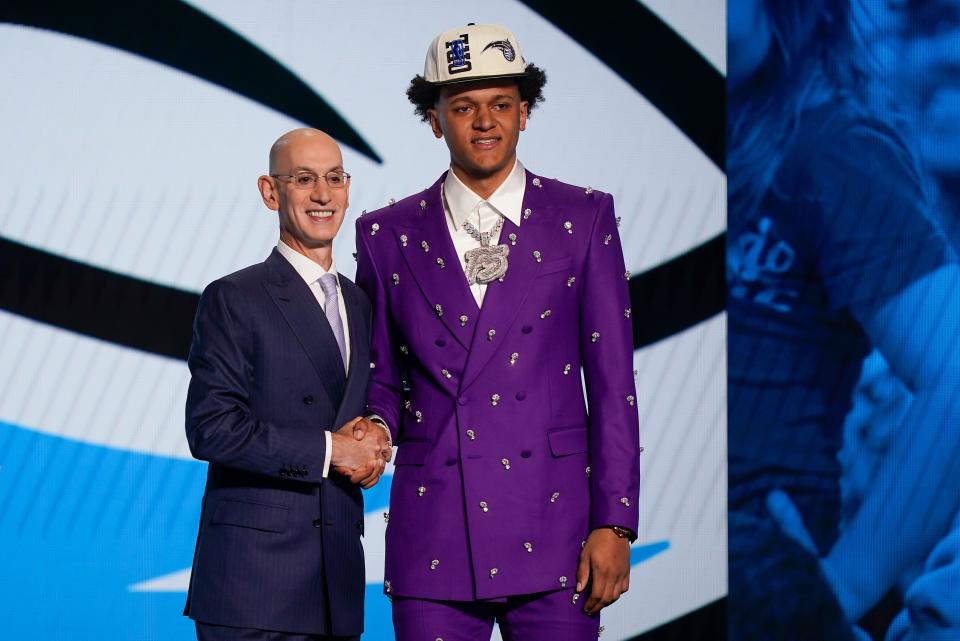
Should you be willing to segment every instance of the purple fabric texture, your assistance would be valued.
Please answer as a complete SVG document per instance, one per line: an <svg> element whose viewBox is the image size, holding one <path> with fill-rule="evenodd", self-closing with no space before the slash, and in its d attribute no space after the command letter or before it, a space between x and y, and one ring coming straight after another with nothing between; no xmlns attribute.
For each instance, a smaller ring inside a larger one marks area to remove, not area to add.
<svg viewBox="0 0 960 641"><path fill-rule="evenodd" d="M611 195L528 174L520 227L505 220L500 239L510 244L509 268L502 282L491 282L480 310L470 292L447 229L441 199L442 177L430 188L362 218L357 222L358 281L374 303L371 345L372 375L368 409L386 419L398 448L386 540L385 592L397 596L466 601L573 588L581 545L593 528L614 524L638 530L639 432L632 364L632 320L624 262ZM579 371L584 368L586 399Z"/></svg>
<svg viewBox="0 0 960 641"><path fill-rule="evenodd" d="M540 594L517 596L498 602L484 601L466 602L395 598L392 609L396 641L475 641L491 638L494 621L498 623L503 641L597 641L601 615L588 615L583 612L583 600L573 600L573 590L569 589Z"/></svg>

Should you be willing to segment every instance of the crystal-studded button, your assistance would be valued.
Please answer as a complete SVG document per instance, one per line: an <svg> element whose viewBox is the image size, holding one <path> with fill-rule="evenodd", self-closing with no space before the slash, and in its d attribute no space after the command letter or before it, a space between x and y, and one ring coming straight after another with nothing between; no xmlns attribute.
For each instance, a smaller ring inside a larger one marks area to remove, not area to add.
<svg viewBox="0 0 960 641"><path fill-rule="evenodd" d="M585 471L585 475L589 478L591 475L591 471L592 471L590 466L586 466Z"/></svg>
<svg viewBox="0 0 960 641"><path fill-rule="evenodd" d="M528 219L530 217L532 213L531 209L527 208L523 210L523 217L524 219Z"/></svg>
<svg viewBox="0 0 960 641"><path fill-rule="evenodd" d="M489 575L492 579L493 578L498 574L498 568L492 568L491 570L490 568Z"/></svg>
<svg viewBox="0 0 960 641"><path fill-rule="evenodd" d="M592 195L593 191L593 188L589 186L587 186L584 191L585 195Z"/></svg>
<svg viewBox="0 0 960 641"><path fill-rule="evenodd" d="M418 423L422 422L422 412L418 409L415 413L416 422Z"/></svg>
<svg viewBox="0 0 960 641"><path fill-rule="evenodd" d="M424 252L429 252L429 245L426 241L422 241L421 244L421 248L422 248Z"/></svg>
<svg viewBox="0 0 960 641"><path fill-rule="evenodd" d="M564 365L563 372L564 375L569 375L570 372L572 367L570 363L568 363Z"/></svg>
<svg viewBox="0 0 960 641"><path fill-rule="evenodd" d="M534 250L533 252L533 256L535 259L537 263L542 262L542 256L540 251L538 250Z"/></svg>
<svg viewBox="0 0 960 641"><path fill-rule="evenodd" d="M427 202L425 200L421 200L419 203L421 210L425 210L427 206Z"/></svg>
<svg viewBox="0 0 960 641"><path fill-rule="evenodd" d="M558 579L562 587L566 587L567 580L568 580L566 576L562 576Z"/></svg>
<svg viewBox="0 0 960 641"><path fill-rule="evenodd" d="M556 503L560 497L560 493L559 492L555 492L551 495L550 502L552 503Z"/></svg>
<svg viewBox="0 0 960 641"><path fill-rule="evenodd" d="M396 200L394 198L390 198L387 205L392 206L396 204Z"/></svg>
<svg viewBox="0 0 960 641"><path fill-rule="evenodd" d="M400 276L396 273L392 273L392 281L394 286L398 285L400 280L399 277Z"/></svg>
<svg viewBox="0 0 960 641"><path fill-rule="evenodd" d="M626 395L626 400L629 406L634 406L635 404L635 397L632 395Z"/></svg>
<svg viewBox="0 0 960 641"><path fill-rule="evenodd" d="M502 397L497 393L496 393L491 396L491 404L492 406L496 406Z"/></svg>
<svg viewBox="0 0 960 641"><path fill-rule="evenodd" d="M612 234L606 234L603 240L603 244L605 245L609 245L609 244L612 239Z"/></svg>
<svg viewBox="0 0 960 641"><path fill-rule="evenodd" d="M510 355L509 361L510 365L514 365L517 361L519 357L519 353L515 352Z"/></svg>
<svg viewBox="0 0 960 641"><path fill-rule="evenodd" d="M481 509L485 513L489 511L489 509L488 505L486 501L481 501L480 500L479 505Z"/></svg>
<svg viewBox="0 0 960 641"><path fill-rule="evenodd" d="M630 502L628 498L626 497L621 497L619 502L625 506L628 507L630 506Z"/></svg>
<svg viewBox="0 0 960 641"><path fill-rule="evenodd" d="M496 330L494 329L489 329L487 333L487 337L489 341L492 341L496 335Z"/></svg>
<svg viewBox="0 0 960 641"><path fill-rule="evenodd" d="M551 316L552 312L550 309L545 309L540 315L540 319L545 319Z"/></svg>
<svg viewBox="0 0 960 641"><path fill-rule="evenodd" d="M404 247L407 246L408 242L408 236L405 234L401 234L400 238L401 242Z"/></svg>
<svg viewBox="0 0 960 641"><path fill-rule="evenodd" d="M576 604L580 596L580 593L574 593L572 596L571 603Z"/></svg>
<svg viewBox="0 0 960 641"><path fill-rule="evenodd" d="M598 332L593 332L591 335L591 342L592 342L596 343L600 337L600 333Z"/></svg>
<svg viewBox="0 0 960 641"><path fill-rule="evenodd" d="M501 458L501 463L506 470L508 470L511 468L509 459L505 458Z"/></svg>
<svg viewBox="0 0 960 641"><path fill-rule="evenodd" d="M540 188L542 187L542 184L539 178L535 177L532 181L533 186Z"/></svg>
<svg viewBox="0 0 960 641"><path fill-rule="evenodd" d="M453 375L445 368L441 370L441 373L445 378L450 379Z"/></svg>
<svg viewBox="0 0 960 641"><path fill-rule="evenodd" d="M474 430L472 429L467 429L466 432L467 437L471 440L475 440L476 438L476 434Z"/></svg>
<svg viewBox="0 0 960 641"><path fill-rule="evenodd" d="M384 584L384 589L387 594L390 594L392 591L392 586L390 581L385 579Z"/></svg>
<svg viewBox="0 0 960 641"><path fill-rule="evenodd" d="M570 234L572 234L573 225L571 221L565 221L563 224L564 229Z"/></svg>
<svg viewBox="0 0 960 641"><path fill-rule="evenodd" d="M469 319L466 315L460 315L459 319L461 326L461 327L465 327Z"/></svg>
<svg viewBox="0 0 960 641"><path fill-rule="evenodd" d="M632 309L630 308L625 308L624 311L624 317L629 319L632 315Z"/></svg>
<svg viewBox="0 0 960 641"><path fill-rule="evenodd" d="M371 227L370 235L374 237L379 230L381 226L377 223L373 223Z"/></svg>
<svg viewBox="0 0 960 641"><path fill-rule="evenodd" d="M439 564L439 560L437 559L432 559L430 563L430 570L435 570L436 568Z"/></svg>
<svg viewBox="0 0 960 641"><path fill-rule="evenodd" d="M568 287L572 287L576 280L576 276L571 276L567 279L566 283Z"/></svg>
<svg viewBox="0 0 960 641"><path fill-rule="evenodd" d="M436 315L439 317L442 316L443 312L442 305L437 303L434 307Z"/></svg>
<svg viewBox="0 0 960 641"><path fill-rule="evenodd" d="M425 486L422 485L417 488L417 492L418 496L422 496L424 495L426 490Z"/></svg>
<svg viewBox="0 0 960 641"><path fill-rule="evenodd" d="M630 279L630 272L625 270L624 275L625 280L629 281Z"/></svg>
<svg viewBox="0 0 960 641"><path fill-rule="evenodd" d="M517 235L514 233L510 233L508 236L509 242L510 240L511 245L515 245L517 241Z"/></svg>
<svg viewBox="0 0 960 641"><path fill-rule="evenodd" d="M523 545L524 549L529 553L532 553L533 549L532 543L528 542L524 542Z"/></svg>
<svg viewBox="0 0 960 641"><path fill-rule="evenodd" d="M405 345L400 345L399 349L401 353L405 355L409 354L409 348Z"/></svg>
<svg viewBox="0 0 960 641"><path fill-rule="evenodd" d="M437 265L441 268L444 268L445 266L445 261L441 258L437 258L436 261Z"/></svg>

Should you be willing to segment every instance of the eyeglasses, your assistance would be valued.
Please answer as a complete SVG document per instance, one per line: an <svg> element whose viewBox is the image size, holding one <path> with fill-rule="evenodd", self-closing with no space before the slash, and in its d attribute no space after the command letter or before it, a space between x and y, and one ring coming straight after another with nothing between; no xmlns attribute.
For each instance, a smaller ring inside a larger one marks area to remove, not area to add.
<svg viewBox="0 0 960 641"><path fill-rule="evenodd" d="M296 188L301 189L314 189L317 185L321 177L312 172L306 171L302 171L295 174L271 174L272 177L291 181ZM334 189L339 189L349 184L351 176L347 173L342 171L331 171L322 176L329 188Z"/></svg>

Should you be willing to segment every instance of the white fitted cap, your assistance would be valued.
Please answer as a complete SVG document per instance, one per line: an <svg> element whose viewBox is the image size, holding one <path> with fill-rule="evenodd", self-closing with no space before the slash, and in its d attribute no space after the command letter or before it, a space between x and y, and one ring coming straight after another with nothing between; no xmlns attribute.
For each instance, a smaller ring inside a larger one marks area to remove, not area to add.
<svg viewBox="0 0 960 641"><path fill-rule="evenodd" d="M497 25L479 25L471 23L465 26L450 29L435 37L427 52L423 76L426 81L433 84L446 84L502 77L525 76L525 63L515 37L507 28Z"/></svg>

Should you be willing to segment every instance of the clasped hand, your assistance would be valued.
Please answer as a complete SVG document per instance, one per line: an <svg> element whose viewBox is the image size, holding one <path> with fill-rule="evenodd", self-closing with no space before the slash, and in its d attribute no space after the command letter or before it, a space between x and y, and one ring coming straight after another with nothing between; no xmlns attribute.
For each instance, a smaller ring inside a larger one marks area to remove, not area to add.
<svg viewBox="0 0 960 641"><path fill-rule="evenodd" d="M358 484L366 490L377 483L392 455L392 450L382 427L363 417L356 417L332 433L332 444L331 467L334 471L346 477L353 483Z"/></svg>

